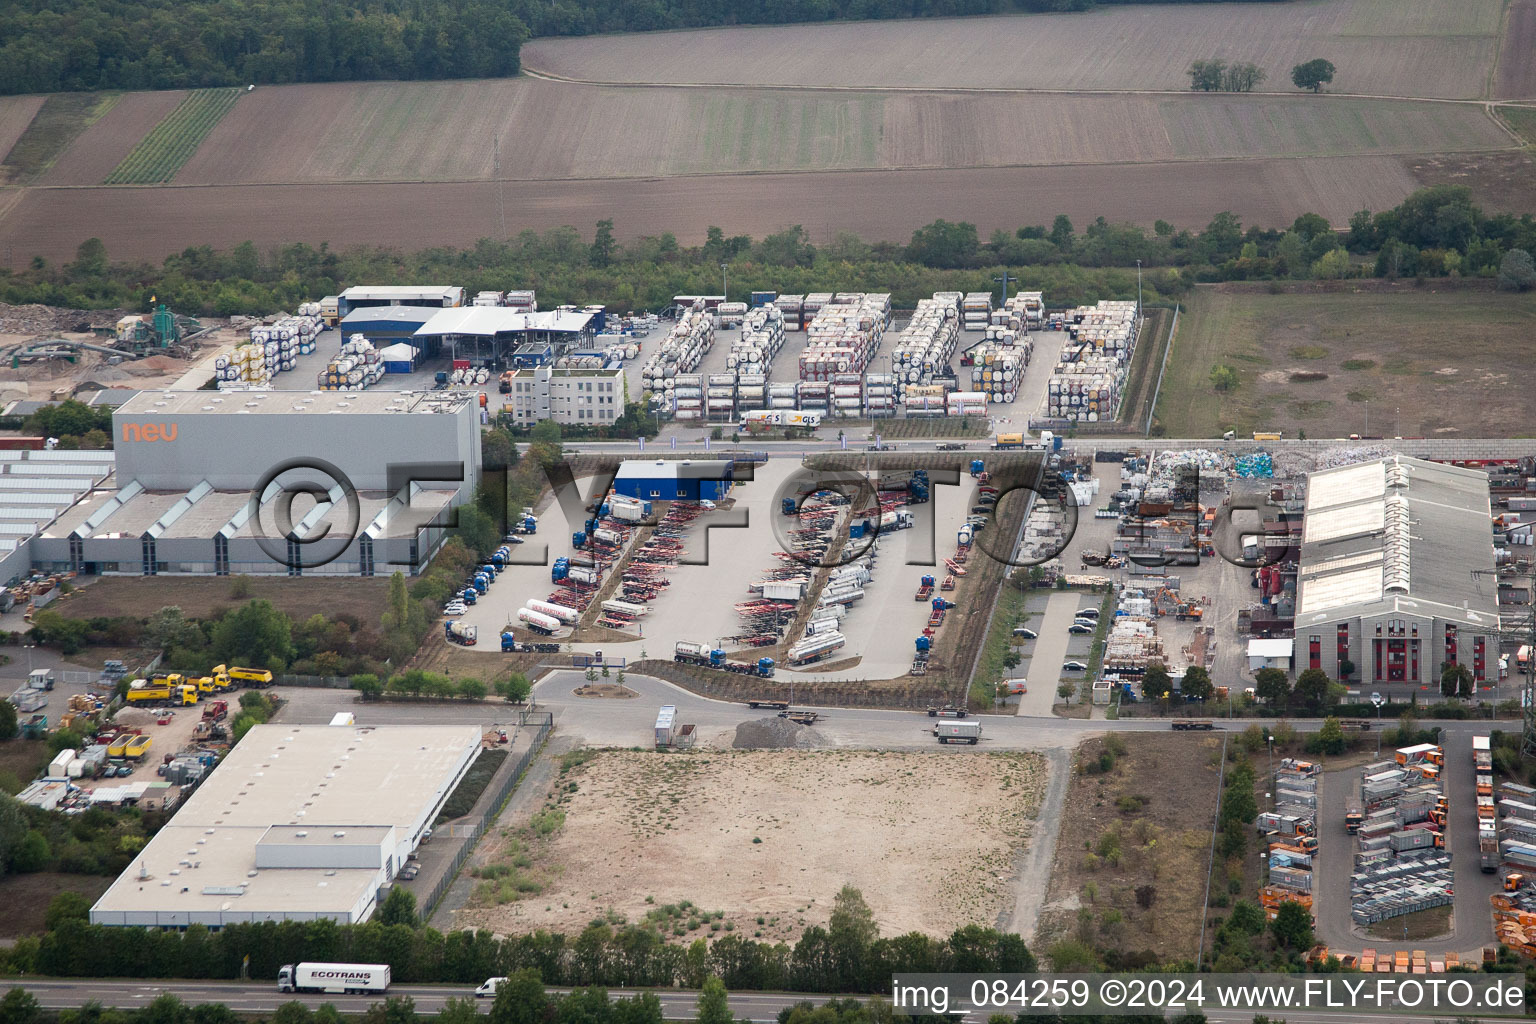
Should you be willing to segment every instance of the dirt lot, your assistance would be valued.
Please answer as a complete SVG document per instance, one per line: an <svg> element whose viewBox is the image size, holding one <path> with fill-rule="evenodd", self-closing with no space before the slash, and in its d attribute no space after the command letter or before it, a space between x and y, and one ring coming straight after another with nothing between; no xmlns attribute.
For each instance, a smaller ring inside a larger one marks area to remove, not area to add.
<svg viewBox="0 0 1536 1024"><path fill-rule="evenodd" d="M0 901L6 908L6 913L0 916L0 940L44 932L47 907L55 895L65 891L79 892L93 903L105 892L114 879L108 877L58 873L33 873L0 877Z"/></svg>
<svg viewBox="0 0 1536 1024"><path fill-rule="evenodd" d="M1334 92L1467 98L1480 96L1493 61L1502 7L1500 0L1407 4L1394 0L1331 0L1302 4L1103 7L1085 14L1047 14L738 28L530 41L521 52L524 70L586 80L759 85L961 87L1013 89L1187 89L1189 62L1217 55L1229 61L1252 61L1268 73L1264 88L1289 91L1292 65L1321 56L1338 66Z"/></svg>
<svg viewBox="0 0 1536 1024"><path fill-rule="evenodd" d="M46 744L42 741L30 741L17 739L0 744L0 789L13 794L31 782L48 765L49 755Z"/></svg>
<svg viewBox="0 0 1536 1024"><path fill-rule="evenodd" d="M701 244L709 225L725 218L725 230L760 237L799 223L819 242L849 230L867 239L907 242L913 230L939 217L976 223L983 236L1067 214L1080 224L1098 217L1149 224L1160 217L1180 228L1200 228L1222 209L1240 211L1245 224L1286 225L1302 212L1316 212L1341 225L1360 208L1385 209L1401 201L1417 184L1397 157L1364 157L1061 167L727 175L631 180L506 183L504 194L510 225L539 230L573 223L586 233L600 216L612 216L623 239L672 231L683 244ZM490 182L468 183L28 189L0 221L0 253L10 249L12 266L22 266L36 253L55 260L71 260L80 239L100 236L115 259L161 259L193 242L225 248L249 239L261 247L295 242L392 245L412 250L431 245L467 246L486 234L486 211L495 209L496 190Z"/></svg>
<svg viewBox="0 0 1536 1024"><path fill-rule="evenodd" d="M1500 437L1523 433L1536 409L1513 384L1524 371L1524 358L1506 339L1528 336L1536 325L1536 295L1514 295L1483 290L1433 291L1406 282L1365 291L1321 295L1312 289L1277 296L1250 289L1200 288L1181 321L1158 408L1159 420L1170 437L1209 437L1224 431L1281 430L1290 438L1303 429L1311 438L1359 435ZM1218 362L1234 367L1242 380L1238 388L1220 395L1212 390L1208 373Z"/></svg>
<svg viewBox="0 0 1536 1024"><path fill-rule="evenodd" d="M1088 740L1078 749L1067 805L1073 812L1063 817L1046 907L1037 937L1051 936L1050 941L1082 936L1100 947L1132 952L1150 950L1160 958L1194 958L1200 939L1201 917L1211 838L1211 823L1216 807L1220 740L1153 734L1126 734L1107 738L1123 742L1124 751L1107 774L1086 774L1081 767L1096 762L1106 750L1106 740ZM1134 890L1149 883L1156 890L1150 908L1139 907ZM1105 842L1106 835L1118 835L1117 841Z"/></svg>
<svg viewBox="0 0 1536 1024"><path fill-rule="evenodd" d="M1044 760L1033 754L944 755L861 752L732 752L686 755L600 752L558 780L559 802L534 815L535 825L492 840L514 850L526 895L514 903L463 912L458 923L510 934L548 927L574 934L605 911L636 921L685 899L692 902L701 920L719 912L711 928L792 941L806 925L826 923L834 894L846 883L862 890L884 935L912 930L942 935L965 923L991 921L1008 909L1012 866L1019 849L1028 842L1044 782Z"/></svg>
<svg viewBox="0 0 1536 1024"><path fill-rule="evenodd" d="M188 616L205 617L220 609L236 606L255 598L266 599L298 621L315 614L348 613L373 626L383 611L389 579L319 578L304 579L249 577L249 596L237 597L233 592L233 578L160 576L152 578L138 577L106 577L93 582L60 599L53 607L66 616L78 618L121 615L147 615L164 606L178 606Z"/></svg>
<svg viewBox="0 0 1536 1024"><path fill-rule="evenodd" d="M1477 202L1490 212L1529 213L1536 205L1536 163L1527 152L1470 154L1420 157L1405 157L1403 163L1420 185L1452 184L1470 187ZM1531 123L1528 118L1516 123L1522 130Z"/></svg>

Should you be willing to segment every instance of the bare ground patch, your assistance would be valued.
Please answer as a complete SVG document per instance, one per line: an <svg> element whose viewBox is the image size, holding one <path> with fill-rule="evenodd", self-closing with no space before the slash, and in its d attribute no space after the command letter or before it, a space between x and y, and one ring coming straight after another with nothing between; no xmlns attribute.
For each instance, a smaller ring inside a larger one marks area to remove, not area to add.
<svg viewBox="0 0 1536 1024"><path fill-rule="evenodd" d="M375 626L383 612L389 579L253 577L156 577L104 577L59 600L53 607L62 614L74 618L129 615L147 615L165 606L178 606L188 616L207 617L222 609L241 605L252 599L266 599L298 621L319 613L329 615L352 614L369 626ZM236 579L249 590L237 597Z"/></svg>
<svg viewBox="0 0 1536 1024"><path fill-rule="evenodd" d="M481 907L462 912L459 923L512 934L541 928L576 933L597 917L638 921L688 900L696 913L665 918L668 936L718 937L729 931L777 939L795 939L807 925L825 924L835 893L846 883L861 889L885 935L914 930L943 935L966 923L990 923L1009 908L1013 863L1032 835L1045 777L1044 758L1029 753L902 754L858 751L727 751L684 755L611 751L582 754L579 765L560 775L551 799L530 821L514 823L494 834L488 862L513 865L520 898L498 905L483 891Z"/></svg>

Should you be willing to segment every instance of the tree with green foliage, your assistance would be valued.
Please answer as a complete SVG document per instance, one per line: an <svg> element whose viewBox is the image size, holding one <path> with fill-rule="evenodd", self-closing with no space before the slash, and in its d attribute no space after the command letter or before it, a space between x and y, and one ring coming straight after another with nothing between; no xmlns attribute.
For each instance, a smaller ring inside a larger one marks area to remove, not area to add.
<svg viewBox="0 0 1536 1024"><path fill-rule="evenodd" d="M51 851L46 837L39 830L33 829L27 832L13 854L11 868L13 872L19 874L38 872L48 868L51 857Z"/></svg>
<svg viewBox="0 0 1536 1024"><path fill-rule="evenodd" d="M1219 392L1235 391L1240 384L1240 377L1234 368L1226 364L1215 364L1208 375L1214 389Z"/></svg>
<svg viewBox="0 0 1536 1024"><path fill-rule="evenodd" d="M547 469L558 465L563 459L560 425L551 419L539 420L531 429L529 451L539 464Z"/></svg>
<svg viewBox="0 0 1536 1024"><path fill-rule="evenodd" d="M1196 665L1186 668L1181 684L1181 690L1186 700L1206 701L1215 695L1215 687L1207 670L1201 666Z"/></svg>
<svg viewBox="0 0 1536 1024"><path fill-rule="evenodd" d="M1191 63L1187 70L1191 83L1191 89L1195 91L1217 91L1223 88L1223 79L1227 67L1225 61L1218 59L1198 60Z"/></svg>
<svg viewBox="0 0 1536 1024"><path fill-rule="evenodd" d="M1314 262L1312 268L1312 276L1320 280L1335 280L1354 276L1355 272L1346 250L1341 247L1330 250Z"/></svg>
<svg viewBox="0 0 1536 1024"><path fill-rule="evenodd" d="M0 999L0 1024L38 1024L42 1017L42 1008L36 997L22 987L13 987L7 991L4 997Z"/></svg>
<svg viewBox="0 0 1536 1024"><path fill-rule="evenodd" d="M506 677L495 682L495 692L509 703L522 703L526 702L531 693L531 685L526 676L518 672L512 672Z"/></svg>
<svg viewBox="0 0 1536 1024"><path fill-rule="evenodd" d="M914 232L907 248L908 259L930 266L945 268L963 268L976 266L980 242L975 225L967 222L953 223L940 219Z"/></svg>
<svg viewBox="0 0 1536 1024"><path fill-rule="evenodd" d="M19 735L19 728L18 713L15 705L7 701L0 701L0 741L13 740Z"/></svg>
<svg viewBox="0 0 1536 1024"><path fill-rule="evenodd" d="M489 1024L545 1024L550 1002L538 970L526 968L511 972L499 986L489 1014Z"/></svg>
<svg viewBox="0 0 1536 1024"><path fill-rule="evenodd" d="M1291 687L1286 671L1273 667L1264 667L1254 673L1255 685L1255 696L1274 707L1282 708L1289 704L1291 697Z"/></svg>
<svg viewBox="0 0 1536 1024"><path fill-rule="evenodd" d="M1293 83L1298 89L1310 90L1316 93L1320 92L1323 86L1333 81L1336 71L1335 65L1325 59L1317 58L1294 66L1291 75Z"/></svg>
<svg viewBox="0 0 1536 1024"><path fill-rule="evenodd" d="M1448 698L1456 698L1467 699L1474 695L1475 679L1471 671L1463 664L1452 662L1444 665L1441 673L1440 686L1442 695Z"/></svg>
<svg viewBox="0 0 1536 1024"><path fill-rule="evenodd" d="M1283 947L1299 951L1309 949L1313 943L1313 933L1311 912L1299 903L1288 900L1280 903L1271 927L1276 940Z"/></svg>
<svg viewBox="0 0 1536 1024"><path fill-rule="evenodd" d="M1230 924L1235 928L1247 934L1253 935L1261 933L1265 926L1265 916L1262 908L1252 901L1239 899L1234 903L1229 918Z"/></svg>
<svg viewBox="0 0 1536 1024"><path fill-rule="evenodd" d="M309 1007L304 1003L297 1000L290 1000L279 1005L273 1012L270 1024L311 1024L313 1014Z"/></svg>
<svg viewBox="0 0 1536 1024"><path fill-rule="evenodd" d="M383 684L376 674L368 673L352 675L349 681L352 689L358 692L364 701L375 700L382 695L384 688Z"/></svg>
<svg viewBox="0 0 1536 1024"><path fill-rule="evenodd" d="M1333 716L1328 716L1324 721L1318 734L1318 745L1322 752L1329 755L1336 756L1343 753L1346 747L1346 738L1339 719Z"/></svg>
<svg viewBox="0 0 1536 1024"><path fill-rule="evenodd" d="M595 236L590 251L589 261L593 267L606 267L611 264L615 249L614 230L614 222L610 217L597 221Z"/></svg>
<svg viewBox="0 0 1536 1024"><path fill-rule="evenodd" d="M1531 253L1523 249L1514 248L1506 252L1499 266L1498 277L1498 287L1502 290L1524 292L1536 285L1536 265L1533 261Z"/></svg>
<svg viewBox="0 0 1536 1024"><path fill-rule="evenodd" d="M1154 700L1168 697L1172 691L1172 679L1163 664L1159 662L1152 662L1145 670L1142 680L1142 692L1146 698Z"/></svg>
<svg viewBox="0 0 1536 1024"><path fill-rule="evenodd" d="M48 931L56 931L65 921L88 921L91 901L80 893L66 890L58 893L51 899L45 915L45 926Z"/></svg>
<svg viewBox="0 0 1536 1024"><path fill-rule="evenodd" d="M706 979L697 999L695 1024L734 1024L734 1019L730 1007L726 988L720 977L713 975Z"/></svg>
<svg viewBox="0 0 1536 1024"><path fill-rule="evenodd" d="M1328 701L1332 682L1322 670L1309 668L1300 673L1297 678L1294 689L1295 698L1314 711L1321 710Z"/></svg>
<svg viewBox="0 0 1536 1024"><path fill-rule="evenodd" d="M407 889L399 885L394 885L391 889L379 911L377 920L384 925L405 925L414 927L419 923L415 895Z"/></svg>
<svg viewBox="0 0 1536 1024"><path fill-rule="evenodd" d="M217 660L226 663L270 668L274 672L283 672L294 653L291 624L287 616L265 599L256 599L225 615L214 627L212 637L213 652Z"/></svg>
<svg viewBox="0 0 1536 1024"><path fill-rule="evenodd" d="M1226 91L1237 92L1251 92L1267 77L1267 73L1253 63L1237 62L1227 67L1221 77L1221 88Z"/></svg>

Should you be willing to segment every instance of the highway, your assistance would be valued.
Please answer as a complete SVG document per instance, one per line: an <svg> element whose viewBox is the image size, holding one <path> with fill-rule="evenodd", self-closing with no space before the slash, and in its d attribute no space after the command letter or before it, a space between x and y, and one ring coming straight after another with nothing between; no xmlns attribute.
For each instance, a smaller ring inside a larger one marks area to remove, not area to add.
<svg viewBox="0 0 1536 1024"><path fill-rule="evenodd" d="M240 1013L269 1014L285 1003L297 1000L313 1009L329 1001L344 1014L361 1014L380 997L372 996L297 995L278 993L275 982L170 982L82 980L62 981L24 979L5 983L5 987L21 987L32 994L45 1010L70 1009L91 1002L127 1010L138 1009L168 992L188 1004L221 1003ZM830 995L775 992L732 992L729 1005L735 1018L761 1024L774 1023L780 1011L804 1000L819 1004L829 1000ZM411 997L418 1013L433 1014L441 1011L448 998L473 998L472 986L394 985L388 991L389 997ZM1344 1009L1285 1012L1282 1018L1289 1024L1348 1024L1373 1016L1368 1012ZM653 990L661 1002L664 1017L669 1020L693 1020L698 993L685 990ZM1203 1014L1214 1024L1251 1024L1255 1011L1207 1009ZM1393 1013L1391 1019L1399 1024L1427 1024L1448 1019L1449 1015L1416 1015ZM643 990L609 989L610 997L630 997ZM986 1016L973 1011L962 1018L969 1024L979 1024ZM476 1000L481 1013L489 1011L491 1000ZM1458 1021L1476 1021L1476 1017L1457 1015ZM569 990L550 989L551 994Z"/></svg>

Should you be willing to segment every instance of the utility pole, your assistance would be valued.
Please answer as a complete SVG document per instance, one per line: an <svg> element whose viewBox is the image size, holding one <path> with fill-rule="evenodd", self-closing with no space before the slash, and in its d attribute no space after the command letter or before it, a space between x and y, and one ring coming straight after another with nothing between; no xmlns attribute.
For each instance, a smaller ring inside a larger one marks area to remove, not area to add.
<svg viewBox="0 0 1536 1024"><path fill-rule="evenodd" d="M500 238L505 241L507 237L504 202L499 165L499 132L493 135L493 179L496 195L498 209L500 233Z"/></svg>
<svg viewBox="0 0 1536 1024"><path fill-rule="evenodd" d="M1007 298L1008 284L1011 282L1017 283L1019 279L1011 276L1005 267L1001 276L993 279L995 283L1001 283L1002 287L1002 300L1001 305L1006 306Z"/></svg>
<svg viewBox="0 0 1536 1024"><path fill-rule="evenodd" d="M1136 259L1137 271L1138 291L1137 308L1137 316L1140 317L1142 309L1142 260Z"/></svg>
<svg viewBox="0 0 1536 1024"><path fill-rule="evenodd" d="M722 271L722 302L728 301L727 273L728 263L723 262L719 265Z"/></svg>

